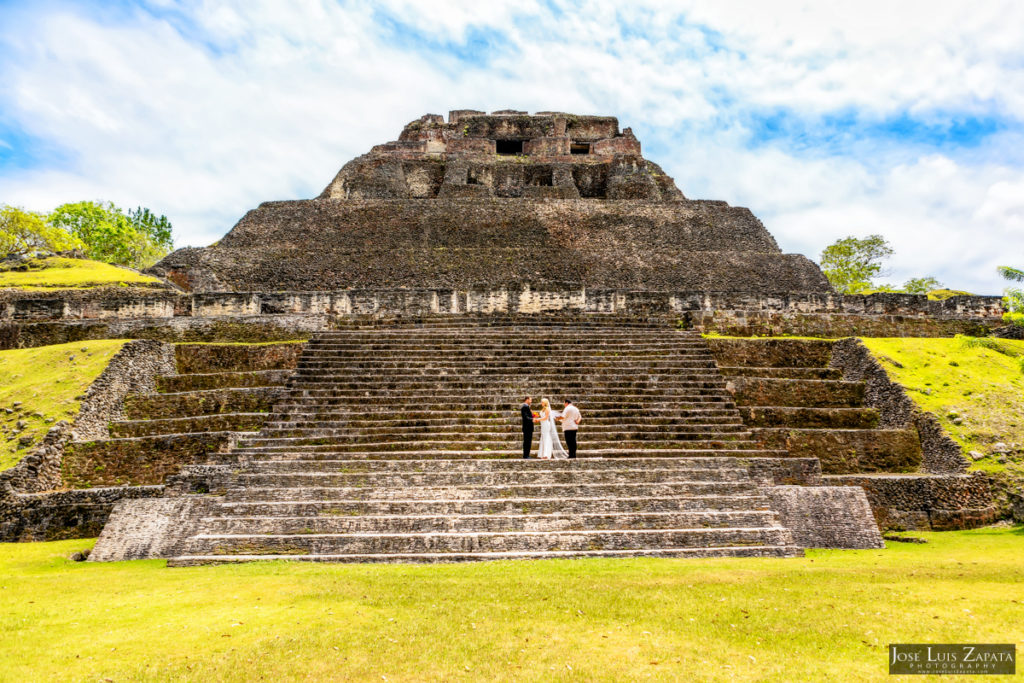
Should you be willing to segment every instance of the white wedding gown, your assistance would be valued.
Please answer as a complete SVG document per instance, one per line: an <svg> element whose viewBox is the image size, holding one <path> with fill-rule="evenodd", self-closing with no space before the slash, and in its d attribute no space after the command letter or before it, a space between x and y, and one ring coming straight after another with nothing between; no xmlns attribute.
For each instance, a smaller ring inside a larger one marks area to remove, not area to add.
<svg viewBox="0 0 1024 683"><path fill-rule="evenodd" d="M538 456L541 459L568 459L568 454L563 447L558 436L555 418L561 414L551 410L549 418L541 423L541 433Z"/></svg>

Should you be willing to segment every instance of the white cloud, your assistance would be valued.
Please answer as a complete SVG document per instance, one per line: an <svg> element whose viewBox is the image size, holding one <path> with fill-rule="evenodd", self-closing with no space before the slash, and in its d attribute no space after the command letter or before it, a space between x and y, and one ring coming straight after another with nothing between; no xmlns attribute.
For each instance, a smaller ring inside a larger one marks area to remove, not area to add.
<svg viewBox="0 0 1024 683"><path fill-rule="evenodd" d="M970 154L889 140L848 146L840 157L825 149L789 150L784 141L752 147L744 115L777 107L810 117L853 110L866 117L967 115L1020 122L1024 104L1024 4L1013 2L936 3L646 2L627 11L609 2L552 12L536 2L421 2L390 0L370 6L315 0L296 2L161 2L123 16L47 3L0 21L5 58L0 58L0 121L13 121L22 132L67 152L69 160L28 170L0 170L0 200L40 209L82 198L106 198L123 205L144 204L172 218L182 244L212 243L258 201L315 196L346 160L396 136L402 124L424 113L464 107L546 109L616 114L634 129L688 196L722 199L753 208L785 249L815 256L829 241L850 234L884 233L895 245L892 280L933 273L951 285L991 292L1002 286L993 272L995 263L1023 264L1024 159L1007 156L1017 143L984 147ZM422 40L403 43L378 20L383 13L423 32ZM494 49L477 53L463 42L494 37ZM437 47L448 44L473 54L468 61Z"/></svg>

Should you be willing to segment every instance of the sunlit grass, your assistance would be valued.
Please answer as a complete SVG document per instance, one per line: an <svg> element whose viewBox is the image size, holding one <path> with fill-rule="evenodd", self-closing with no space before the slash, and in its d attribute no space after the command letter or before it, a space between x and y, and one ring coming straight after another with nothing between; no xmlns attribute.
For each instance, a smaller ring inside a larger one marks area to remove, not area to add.
<svg viewBox="0 0 1024 683"><path fill-rule="evenodd" d="M968 451L975 450L988 454L995 442L1004 442L1012 449L1024 449L1024 341L998 339L944 338L864 338L863 342L881 363L890 377L904 386L910 398L919 406L935 415L952 438ZM991 470L1004 468L994 455L977 462L973 467Z"/></svg>
<svg viewBox="0 0 1024 683"><path fill-rule="evenodd" d="M127 340L94 340L33 348L0 351L0 431L0 470L10 467L24 457L54 423L62 419L71 420L78 412L80 401L77 397L81 396ZM31 435L33 444L21 446L20 440ZM22 429L17 428L19 421L26 423Z"/></svg>
<svg viewBox="0 0 1024 683"><path fill-rule="evenodd" d="M1024 529L1002 529L916 534L928 538L928 545L893 544L885 551L811 551L804 559L694 560L647 559L513 562L430 566L326 565L269 562L232 566L167 569L162 561L103 564L69 562L64 556L91 545L89 541L0 545L0 671L6 680L552 680L886 680L886 648L890 642L962 642L1021 643L1024 639Z"/></svg>
<svg viewBox="0 0 1024 683"><path fill-rule="evenodd" d="M133 270L101 262L84 259L75 259L59 257L32 260L27 270L0 270L0 289L10 288L36 291L62 289L84 289L108 286L163 286L162 280L144 275Z"/></svg>

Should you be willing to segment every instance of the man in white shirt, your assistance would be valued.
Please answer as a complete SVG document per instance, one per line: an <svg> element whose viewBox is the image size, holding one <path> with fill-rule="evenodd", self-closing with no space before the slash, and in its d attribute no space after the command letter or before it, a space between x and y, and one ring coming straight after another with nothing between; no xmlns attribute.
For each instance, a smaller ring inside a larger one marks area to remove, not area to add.
<svg viewBox="0 0 1024 683"><path fill-rule="evenodd" d="M577 448L577 432L581 417L580 411L573 404L571 400L565 399L565 407L560 418L562 425L569 458L572 459L576 458Z"/></svg>

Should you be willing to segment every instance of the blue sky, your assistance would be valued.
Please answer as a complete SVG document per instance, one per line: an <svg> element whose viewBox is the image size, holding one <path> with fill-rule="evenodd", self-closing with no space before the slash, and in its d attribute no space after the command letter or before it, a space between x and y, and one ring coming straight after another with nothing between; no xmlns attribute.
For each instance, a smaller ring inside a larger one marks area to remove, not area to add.
<svg viewBox="0 0 1024 683"><path fill-rule="evenodd" d="M950 286L992 294L1003 287L993 270L997 264L1024 264L1024 3L1010 2L686 2L448 2L299 0L295 2L81 2L0 0L0 202L44 210L66 201L102 197L126 206L145 205L172 218L180 246L214 242L260 200L315 197L345 161L396 135L408 120L457 108L555 110L616 115L639 135L647 157L661 164L688 197L719 199L754 209L785 250L816 256L826 244L848 235L884 234L896 249L886 280L897 284L913 276L934 275Z"/></svg>

